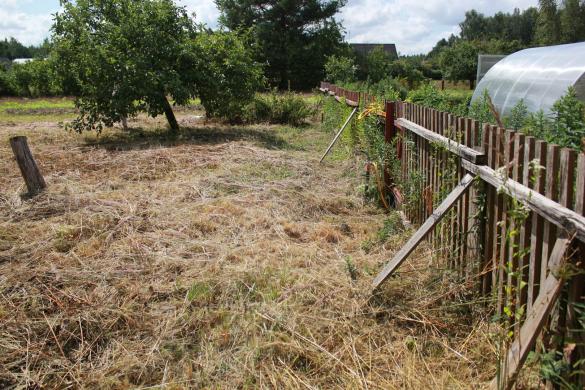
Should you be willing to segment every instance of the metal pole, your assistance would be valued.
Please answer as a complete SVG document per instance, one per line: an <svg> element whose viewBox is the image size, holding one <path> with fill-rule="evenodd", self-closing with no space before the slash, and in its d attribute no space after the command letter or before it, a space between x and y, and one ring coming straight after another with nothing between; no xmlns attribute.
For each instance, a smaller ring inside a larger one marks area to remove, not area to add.
<svg viewBox="0 0 585 390"><path fill-rule="evenodd" d="M357 107L356 106L350 115L341 129L336 135L324 154L323 155L320 160L320 164L322 162L329 153L343 132L359 108Z"/></svg>

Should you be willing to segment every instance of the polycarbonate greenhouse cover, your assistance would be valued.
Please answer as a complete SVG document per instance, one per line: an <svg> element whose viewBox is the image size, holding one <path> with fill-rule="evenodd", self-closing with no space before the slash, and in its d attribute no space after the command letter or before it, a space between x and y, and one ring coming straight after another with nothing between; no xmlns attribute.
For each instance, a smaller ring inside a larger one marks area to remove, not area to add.
<svg viewBox="0 0 585 390"><path fill-rule="evenodd" d="M511 54L492 67L477 86L472 99L474 101L482 97L484 90L487 90L495 106L503 116L508 115L513 107L522 99L530 112L535 112L541 109L548 114L553 104L566 93L570 86L575 86L577 90L577 96L581 98L585 97L585 42L580 43L527 49Z"/></svg>

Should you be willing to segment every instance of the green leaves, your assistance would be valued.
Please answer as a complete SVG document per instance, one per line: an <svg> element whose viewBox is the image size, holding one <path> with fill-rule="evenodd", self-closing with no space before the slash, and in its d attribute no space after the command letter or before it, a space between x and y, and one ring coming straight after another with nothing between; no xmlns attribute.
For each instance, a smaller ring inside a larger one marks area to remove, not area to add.
<svg viewBox="0 0 585 390"><path fill-rule="evenodd" d="M478 47L469 41L459 40L451 46L444 49L441 53L439 63L445 78L453 81L462 80L474 80L476 76L477 66L477 58L479 51Z"/></svg>
<svg viewBox="0 0 585 390"><path fill-rule="evenodd" d="M80 113L71 126L77 131L98 130L144 111L153 116L166 113L172 126L174 115L168 109L167 95L178 104L185 104L196 92L196 87L190 80L189 75L178 71L178 59L188 42L195 37L195 25L183 7L176 6L172 0L79 0L75 2L63 1L63 12L57 14L52 28L57 68L61 77L76 81L78 89L76 105Z"/></svg>
<svg viewBox="0 0 585 390"><path fill-rule="evenodd" d="M165 113L172 129L176 130L178 125L168 99L172 99L175 105L185 105L198 95L209 115L236 121L241 118L243 109L252 99L262 84L262 69L254 60L245 35L223 32L212 33L196 25L184 8L176 5L173 0L79 0L75 2L64 0L63 11L56 16L53 31L58 72L64 78L75 81L78 90L76 104L80 115L70 126L77 131L101 129L144 111L152 117Z"/></svg>
<svg viewBox="0 0 585 390"><path fill-rule="evenodd" d="M258 46L256 59L260 62L266 64L265 71L270 84L286 90L289 80L295 89L306 89L314 87L324 77L324 65L328 56L339 53L342 48L342 27L335 21L334 17L344 4L344 0L215 0L221 13L220 23L233 31L243 28L252 29L252 34Z"/></svg>
<svg viewBox="0 0 585 390"><path fill-rule="evenodd" d="M264 82L261 66L255 61L249 48L250 38L246 33L239 34L232 32L200 33L190 46L190 55L194 56L192 60L197 72L192 75L203 105L207 111L207 115L226 119L233 123L242 120L246 106L253 100L256 92L263 86Z"/></svg>
<svg viewBox="0 0 585 390"><path fill-rule="evenodd" d="M345 83L354 82L356 78L357 67L353 58L341 56L332 55L327 58L325 65L326 80L330 82L337 83Z"/></svg>

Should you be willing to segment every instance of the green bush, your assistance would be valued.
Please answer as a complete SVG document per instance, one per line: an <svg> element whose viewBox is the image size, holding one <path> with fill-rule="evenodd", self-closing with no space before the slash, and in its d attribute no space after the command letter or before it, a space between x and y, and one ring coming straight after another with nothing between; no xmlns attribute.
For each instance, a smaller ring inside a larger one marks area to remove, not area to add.
<svg viewBox="0 0 585 390"><path fill-rule="evenodd" d="M547 116L542 110L535 113L529 113L523 101L520 101L511 111L510 115L504 120L507 127L522 131L527 134L546 141L557 144L563 147L568 147L580 151L583 147L583 141L585 138L585 104L577 99L575 89L571 86L565 95L558 100L553 106L551 110L551 114Z"/></svg>
<svg viewBox="0 0 585 390"><path fill-rule="evenodd" d="M17 95L25 97L31 97L54 96L60 95L62 91L60 87L51 63L47 60L35 60L24 64L16 64L12 66L9 72L12 78L14 89Z"/></svg>
<svg viewBox="0 0 585 390"><path fill-rule="evenodd" d="M0 65L0 96L11 96L16 95L16 90L12 73L7 71Z"/></svg>
<svg viewBox="0 0 585 390"><path fill-rule="evenodd" d="M351 112L351 108L344 104L341 104L331 97L326 97L323 104L323 116L322 129L327 132L337 132L343 124Z"/></svg>
<svg viewBox="0 0 585 390"><path fill-rule="evenodd" d="M467 92L453 91L443 91L439 90L429 83L420 88L410 91L407 98L408 101L428 107L434 108L438 110L445 111L462 116L466 116L468 113L468 108L471 98L471 93Z"/></svg>
<svg viewBox="0 0 585 390"><path fill-rule="evenodd" d="M337 83L342 83L351 82L355 80L357 67L353 58L347 57L340 57L333 55L328 57L325 65L326 80L330 82Z"/></svg>
<svg viewBox="0 0 585 390"><path fill-rule="evenodd" d="M478 121L482 124L487 123L494 125L496 121L494 116L488 105L489 97L487 91L484 92L481 98L471 103L471 104L468 110L468 116Z"/></svg>
<svg viewBox="0 0 585 390"><path fill-rule="evenodd" d="M514 106L508 115L502 118L505 127L530 135L545 141L578 150L582 150L585 137L585 104L577 99L575 89L571 86L565 95L556 102L551 109L550 115L546 115L542 110L533 113L529 112L525 103L522 99ZM483 97L469 105L468 116L482 123L489 123L496 126L496 121L493 114L489 108L487 91L484 91Z"/></svg>
<svg viewBox="0 0 585 390"><path fill-rule="evenodd" d="M193 51L197 68L196 81L197 91L208 116L220 118L235 122L245 119L246 113L249 103L254 101L255 93L261 88L264 83L261 66L253 58L252 52L248 46L249 37L245 35L239 35L233 32L216 32L210 33L202 32L197 35Z"/></svg>
<svg viewBox="0 0 585 390"><path fill-rule="evenodd" d="M388 77L381 80L377 83L370 85L369 89L369 93L381 99L392 100L390 101L399 100L403 100L407 97L408 91L399 81L390 77Z"/></svg>
<svg viewBox="0 0 585 390"><path fill-rule="evenodd" d="M315 109L299 95L294 93L289 92L280 94L274 91L268 94L257 94L253 101L248 107L246 117L247 121L253 123L287 124L294 126L300 126L310 117L315 114Z"/></svg>

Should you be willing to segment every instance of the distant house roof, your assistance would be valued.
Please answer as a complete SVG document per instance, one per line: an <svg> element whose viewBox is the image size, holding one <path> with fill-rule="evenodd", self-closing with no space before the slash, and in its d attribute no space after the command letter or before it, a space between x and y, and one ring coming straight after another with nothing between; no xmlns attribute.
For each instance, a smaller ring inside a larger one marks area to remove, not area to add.
<svg viewBox="0 0 585 390"><path fill-rule="evenodd" d="M12 62L16 64L25 64L29 62L33 61L33 58L17 58L12 61Z"/></svg>
<svg viewBox="0 0 585 390"><path fill-rule="evenodd" d="M366 55L377 47L382 47L385 52L389 54L393 58L398 58L398 55L395 43L394 44L370 43L350 43L350 46L360 54Z"/></svg>

